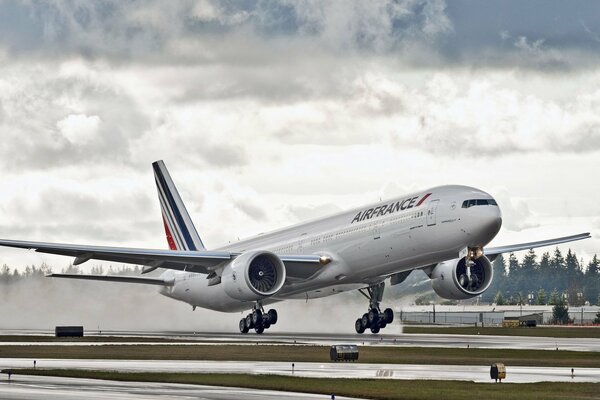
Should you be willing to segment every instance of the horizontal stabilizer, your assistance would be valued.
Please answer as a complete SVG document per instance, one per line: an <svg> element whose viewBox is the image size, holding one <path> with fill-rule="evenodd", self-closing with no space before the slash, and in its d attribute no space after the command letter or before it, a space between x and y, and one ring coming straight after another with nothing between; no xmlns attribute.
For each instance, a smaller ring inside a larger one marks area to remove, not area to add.
<svg viewBox="0 0 600 400"><path fill-rule="evenodd" d="M127 283L132 283L163 286L173 286L175 280L167 280L160 278L152 278L133 276L107 275L93 275L71 274L57 274L53 273L46 275L46 277L74 279L103 281Z"/></svg>

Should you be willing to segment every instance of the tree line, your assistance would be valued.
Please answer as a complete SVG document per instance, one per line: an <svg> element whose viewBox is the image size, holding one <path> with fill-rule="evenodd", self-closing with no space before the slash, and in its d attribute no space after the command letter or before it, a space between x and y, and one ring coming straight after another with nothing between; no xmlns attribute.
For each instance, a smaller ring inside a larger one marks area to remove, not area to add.
<svg viewBox="0 0 600 400"><path fill-rule="evenodd" d="M555 305L561 303L566 303L572 306L580 306L586 303L600 305L600 263L596 254L587 264L577 258L576 254L570 248L565 256L557 247L552 254L545 252L539 258L534 250L530 250L520 262L513 252L507 256L499 255L492 264L494 272L494 278L490 287L482 296L481 301L499 304L526 304ZM40 278L54 271L51 267L44 263L39 267L31 265L20 271L16 268L11 268L5 264L0 269L0 285L15 282L25 278ZM140 275L141 267L124 265L116 267L110 266L106 269L101 265L97 265L84 272L95 274ZM82 268L71 265L61 269L60 273L77 274L82 273Z"/></svg>
<svg viewBox="0 0 600 400"><path fill-rule="evenodd" d="M46 263L42 263L41 266L37 267L35 265L27 266L23 269L12 268L5 264L0 269L0 284L7 284L28 278L43 278L44 276L53 272L53 268ZM137 265L133 267L132 266L124 265L117 267L110 266L106 269L101 265L92 266L90 270L84 272L98 275L102 275L106 273L117 275L139 275L141 272L141 268ZM84 273L80 267L70 264L70 265L60 270L60 273L73 274L79 274Z"/></svg>
<svg viewBox="0 0 600 400"><path fill-rule="evenodd" d="M580 306L586 303L600 305L600 280L599 261L596 254L586 265L570 248L565 255L557 248L552 252L543 252L540 258L532 248L520 262L513 252L506 257L500 254L493 262L494 279L490 287L482 297L482 301L494 302L500 305L505 304L527 304L552 305L563 303L573 306Z"/></svg>

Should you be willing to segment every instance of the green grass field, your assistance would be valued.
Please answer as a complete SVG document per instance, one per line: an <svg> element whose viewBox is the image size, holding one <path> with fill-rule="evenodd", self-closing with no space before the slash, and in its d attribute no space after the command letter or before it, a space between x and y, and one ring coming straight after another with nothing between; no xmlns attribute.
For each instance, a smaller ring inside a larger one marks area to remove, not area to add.
<svg viewBox="0 0 600 400"><path fill-rule="evenodd" d="M410 334L436 334L487 335L518 336L541 337L572 338L600 338L600 327L538 327L532 328L522 327L514 328L492 327L461 327L449 326L451 327L437 326L433 327L429 326L403 326L403 333Z"/></svg>
<svg viewBox="0 0 600 400"><path fill-rule="evenodd" d="M143 382L162 382L250 388L299 392L376 399L412 399L417 400L442 399L461 399L519 400L542 399L554 400L563 399L597 399L600 395L600 384L592 383L556 383L512 384L476 383L464 381L404 380L376 379L343 379L290 377L273 375L162 373L132 373L68 370L23 369L13 371L13 380L18 381L18 375L41 375Z"/></svg>
<svg viewBox="0 0 600 400"><path fill-rule="evenodd" d="M278 345L127 345L53 346L49 345L37 346L0 346L0 358L24 358L39 359L48 358L71 359L133 359L156 360L205 360L228 361L272 361L295 362L329 362L329 346ZM527 366L600 367L600 352L588 352L500 349L404 347L360 346L360 363L432 364L453 365L489 365L495 362L503 362L508 365Z"/></svg>

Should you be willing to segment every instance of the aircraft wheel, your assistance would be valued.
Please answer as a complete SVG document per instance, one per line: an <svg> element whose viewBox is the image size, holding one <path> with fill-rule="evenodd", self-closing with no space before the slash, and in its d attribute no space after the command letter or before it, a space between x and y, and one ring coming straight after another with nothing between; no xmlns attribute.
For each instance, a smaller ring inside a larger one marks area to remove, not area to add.
<svg viewBox="0 0 600 400"><path fill-rule="evenodd" d="M378 326L373 326L375 327L371 327L370 329L373 334L375 334L379 333L380 329L380 327Z"/></svg>
<svg viewBox="0 0 600 400"><path fill-rule="evenodd" d="M356 320L355 324L355 328L356 332L360 334L364 333L365 329L365 327L362 322L362 318L360 318Z"/></svg>
<svg viewBox="0 0 600 400"><path fill-rule="evenodd" d="M254 328L256 333L258 334L262 334L263 333L265 328L262 326L258 326Z"/></svg>
<svg viewBox="0 0 600 400"><path fill-rule="evenodd" d="M381 318L378 325L380 329L384 329L387 325L386 320L383 318Z"/></svg>
<svg viewBox="0 0 600 400"><path fill-rule="evenodd" d="M369 327L370 327L368 315L366 312L362 317L361 319L362 323L362 325L365 329Z"/></svg>
<svg viewBox="0 0 600 400"><path fill-rule="evenodd" d="M252 313L252 321L255 327L261 324L263 319L262 316L262 312L259 310L254 310Z"/></svg>
<svg viewBox="0 0 600 400"><path fill-rule="evenodd" d="M390 308L388 308L384 310L384 317L385 321L387 324L391 324L393 322L394 316L393 310Z"/></svg>
<svg viewBox="0 0 600 400"><path fill-rule="evenodd" d="M246 324L246 318L242 318L239 323L239 326L240 332L244 334L248 333L249 329L249 328Z"/></svg>
<svg viewBox="0 0 600 400"><path fill-rule="evenodd" d="M278 319L278 315L276 310L274 309L270 309L267 314L268 314L270 324L273 325L275 325Z"/></svg>
<svg viewBox="0 0 600 400"><path fill-rule="evenodd" d="M376 308L372 308L368 313L368 319L369 323L371 326L376 325L378 320L379 320L379 313L377 309Z"/></svg>
<svg viewBox="0 0 600 400"><path fill-rule="evenodd" d="M255 328L254 327L254 323L253 321L252 314L248 314L245 319L246 323L246 327L249 329Z"/></svg>

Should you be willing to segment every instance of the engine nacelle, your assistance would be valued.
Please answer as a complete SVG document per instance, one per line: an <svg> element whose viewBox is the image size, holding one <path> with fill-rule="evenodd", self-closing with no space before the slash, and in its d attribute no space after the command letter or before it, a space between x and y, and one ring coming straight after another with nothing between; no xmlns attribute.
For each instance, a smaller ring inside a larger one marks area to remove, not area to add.
<svg viewBox="0 0 600 400"><path fill-rule="evenodd" d="M286 275L286 270L284 265L280 258L273 253L265 251L249 251L238 256L224 268L221 277L225 292L231 297L238 300L249 301L257 301L271 296L277 293L282 287L285 281Z"/></svg>
<svg viewBox="0 0 600 400"><path fill-rule="evenodd" d="M440 296L447 299L459 300L463 300L475 297L483 293L491 284L493 277L493 268L488 258L483 255L472 261L474 262L470 269L470 273L467 271L466 258L451 260L440 263L434 267L431 273L432 285L435 292Z"/></svg>

